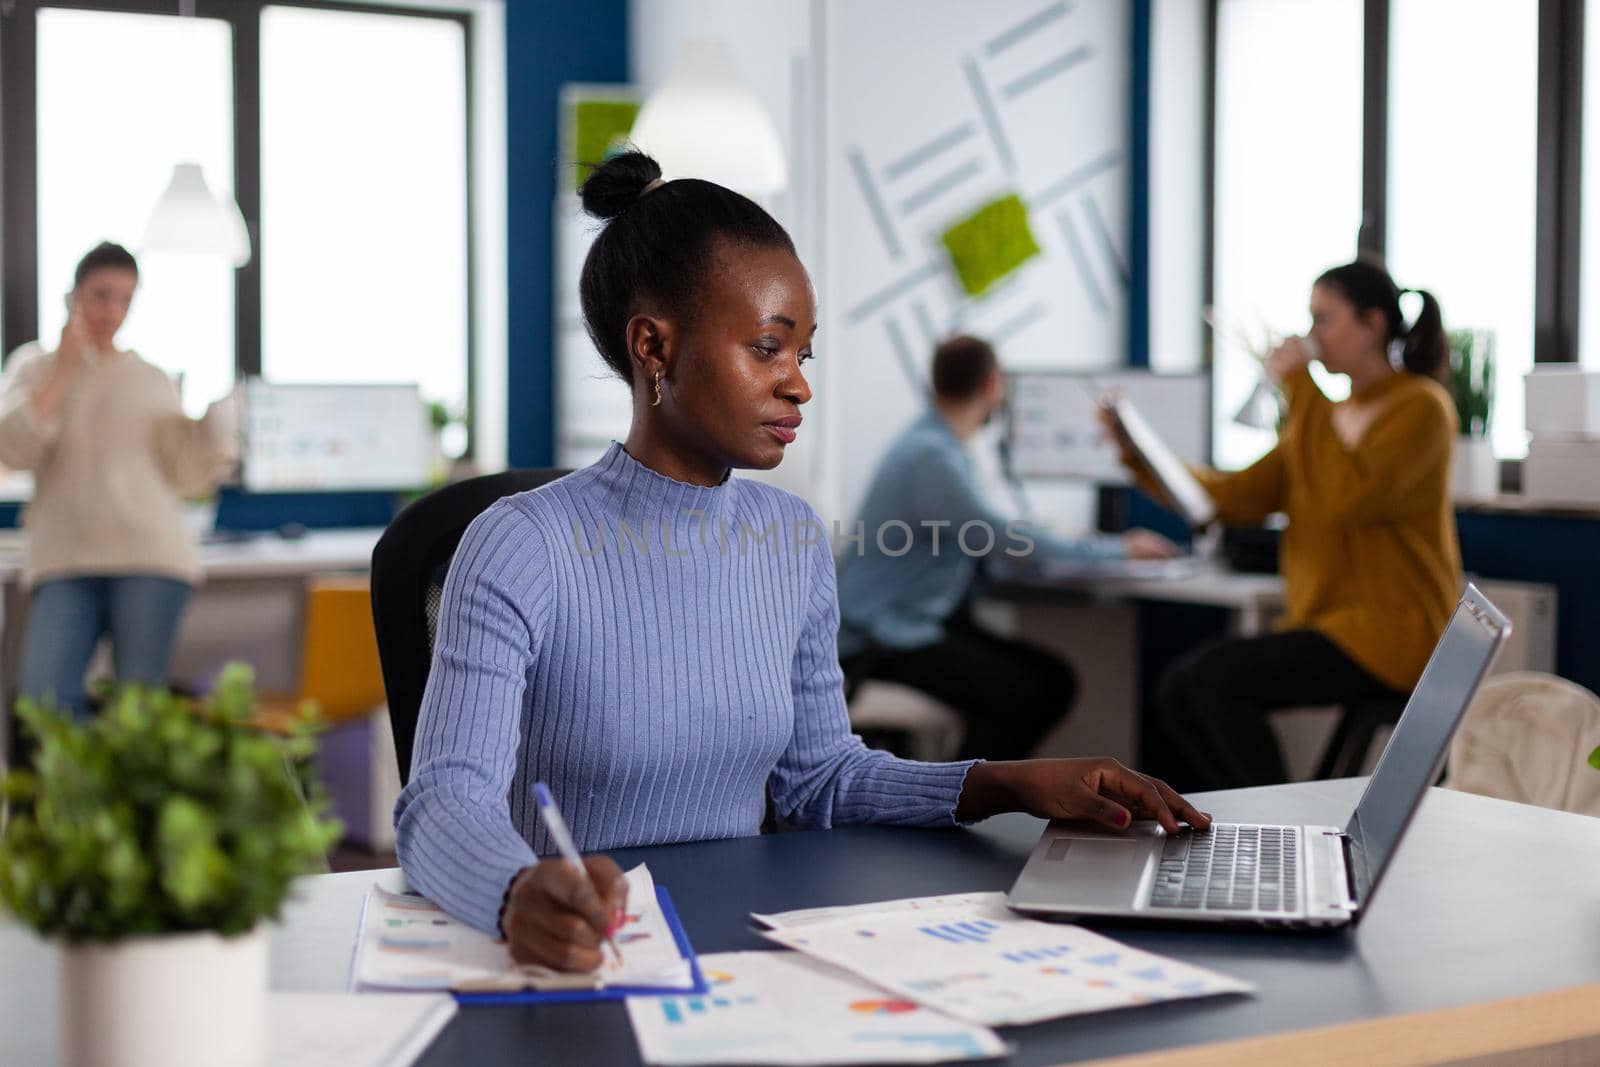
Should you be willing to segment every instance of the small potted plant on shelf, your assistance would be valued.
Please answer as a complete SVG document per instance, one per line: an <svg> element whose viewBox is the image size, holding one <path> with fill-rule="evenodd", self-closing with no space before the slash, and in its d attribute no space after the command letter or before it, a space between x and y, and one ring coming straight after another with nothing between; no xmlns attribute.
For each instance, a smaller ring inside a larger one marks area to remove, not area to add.
<svg viewBox="0 0 1600 1067"><path fill-rule="evenodd" d="M1448 385L1456 406L1459 432L1454 451L1452 466L1452 496L1457 499L1481 499L1495 496L1499 489L1499 467L1489 439L1489 424L1493 396L1495 336L1491 330L1463 329L1448 332L1450 352Z"/></svg>
<svg viewBox="0 0 1600 1067"><path fill-rule="evenodd" d="M323 815L328 804L309 767L315 748L311 708L282 735L251 725L255 710L252 671L232 663L202 704L163 690L126 687L111 693L98 717L80 724L51 709L22 700L18 714L36 748L28 766L5 776L9 818L0 834L0 905L40 935L60 942L60 1059L64 1064L175 1067L261 1064L265 1055L267 955L264 921L276 918L294 877L320 866L341 828Z"/></svg>

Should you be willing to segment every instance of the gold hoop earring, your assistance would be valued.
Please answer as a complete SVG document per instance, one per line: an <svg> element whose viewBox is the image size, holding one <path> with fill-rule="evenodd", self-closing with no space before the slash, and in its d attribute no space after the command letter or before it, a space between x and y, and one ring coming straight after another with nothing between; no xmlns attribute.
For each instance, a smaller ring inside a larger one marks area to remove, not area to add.
<svg viewBox="0 0 1600 1067"><path fill-rule="evenodd" d="M661 376L659 372L654 376L654 397L651 406L659 406L662 400L661 387Z"/></svg>

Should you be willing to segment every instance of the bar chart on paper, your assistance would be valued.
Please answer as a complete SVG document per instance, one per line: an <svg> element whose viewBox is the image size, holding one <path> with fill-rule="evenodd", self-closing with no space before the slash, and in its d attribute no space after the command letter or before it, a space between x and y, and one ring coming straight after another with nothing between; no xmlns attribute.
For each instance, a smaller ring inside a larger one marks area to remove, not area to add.
<svg viewBox="0 0 1600 1067"><path fill-rule="evenodd" d="M833 1064L887 1062L938 1062L990 1058L1004 1053L1006 1045L989 1029L946 1017L911 1000L888 995L847 972L794 952L768 951L702 955L702 971L712 987L708 995L629 998L627 1008L642 1058L649 1064Z"/></svg>
<svg viewBox="0 0 1600 1067"><path fill-rule="evenodd" d="M1072 947L1065 944L1034 949L1029 949L1013 952L1003 953L1002 958L1012 963L1026 965L1031 963L1049 961L1058 959L1071 953Z"/></svg>
<svg viewBox="0 0 1600 1067"><path fill-rule="evenodd" d="M920 933L948 944L961 944L965 943L988 944L995 932L1000 929L999 924L985 920L977 920L918 927ZM876 936L874 932L863 936Z"/></svg>

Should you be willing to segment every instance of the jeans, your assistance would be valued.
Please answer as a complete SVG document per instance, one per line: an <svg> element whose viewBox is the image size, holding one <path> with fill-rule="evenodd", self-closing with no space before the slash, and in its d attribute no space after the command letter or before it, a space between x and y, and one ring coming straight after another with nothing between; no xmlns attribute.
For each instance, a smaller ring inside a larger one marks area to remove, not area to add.
<svg viewBox="0 0 1600 1067"><path fill-rule="evenodd" d="M21 663L20 695L47 701L81 719L90 713L83 679L101 635L111 636L114 672L118 683L163 685L177 629L192 588L178 579L145 575L60 578L44 581L33 588L29 602Z"/></svg>

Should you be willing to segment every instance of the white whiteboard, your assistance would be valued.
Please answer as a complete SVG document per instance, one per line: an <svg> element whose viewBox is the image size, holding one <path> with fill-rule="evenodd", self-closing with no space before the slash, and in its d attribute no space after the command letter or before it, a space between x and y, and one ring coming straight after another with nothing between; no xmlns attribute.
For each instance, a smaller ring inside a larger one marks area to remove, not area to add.
<svg viewBox="0 0 1600 1067"><path fill-rule="evenodd" d="M1103 437L1096 415L1096 399L1105 391L1118 391L1128 398L1179 458L1192 465L1209 463L1209 379L1204 374L1159 374L1146 371L1123 370L1094 373L1060 372L1013 373L1009 377L1010 416L1007 441L1012 472L1019 478L1066 478L1121 484L1131 480L1121 465L1116 449Z"/></svg>
<svg viewBox="0 0 1600 1067"><path fill-rule="evenodd" d="M330 490L394 490L418 488L428 483L435 451L429 418L416 384L277 384L256 379L247 382L242 430L242 478L245 489L257 492Z"/></svg>

